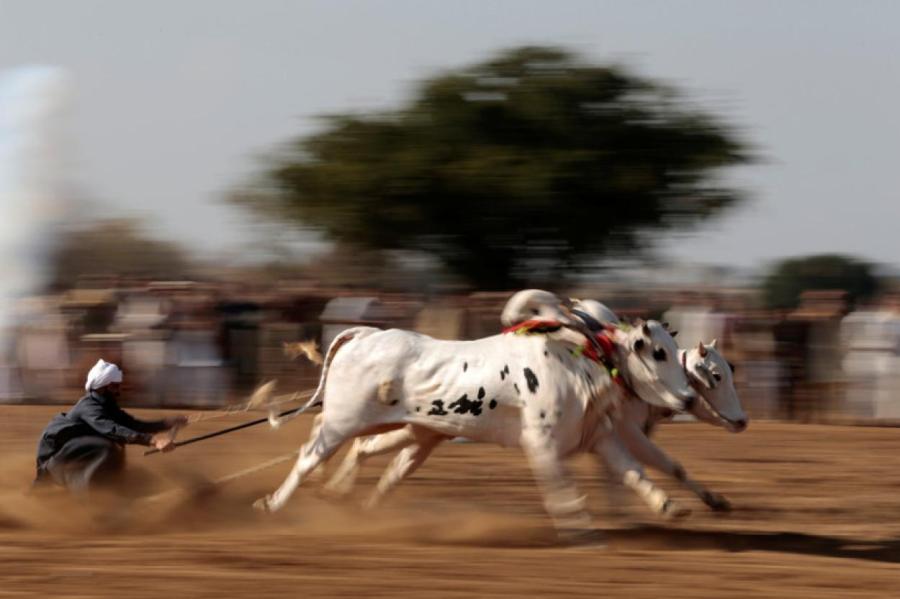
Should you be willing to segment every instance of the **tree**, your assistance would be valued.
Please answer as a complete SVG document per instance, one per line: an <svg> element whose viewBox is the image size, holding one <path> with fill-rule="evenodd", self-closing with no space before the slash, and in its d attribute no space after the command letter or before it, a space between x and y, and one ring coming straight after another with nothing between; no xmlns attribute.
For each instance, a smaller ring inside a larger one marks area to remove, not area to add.
<svg viewBox="0 0 900 599"><path fill-rule="evenodd" d="M58 241L50 260L50 286L58 290L74 287L80 278L98 276L117 276L174 279L190 275L192 270L191 262L183 250L176 244L151 238L141 228L138 222L127 219L117 219L98 222L89 226L64 231Z"/></svg>
<svg viewBox="0 0 900 599"><path fill-rule="evenodd" d="M401 249L427 252L440 260L449 271L483 289L509 289L531 280L553 280L607 252L651 247L654 236L646 230L688 226L739 201L737 192L714 184L719 169L749 160L742 144L722 122L681 99L671 88L639 78L621 67L589 65L561 49L528 47L507 51L490 61L424 81L409 104L393 112L370 115L340 115L326 118L321 132L294 141L273 157L258 178L234 195L235 201L277 218L323 229L332 239L381 250Z"/></svg>
<svg viewBox="0 0 900 599"><path fill-rule="evenodd" d="M843 290L847 292L851 307L857 300L871 297L878 291L879 281L873 273L871 264L844 255L826 254L784 260L774 267L763 283L763 292L766 305L771 308L790 309L798 306L801 293L808 290Z"/></svg>

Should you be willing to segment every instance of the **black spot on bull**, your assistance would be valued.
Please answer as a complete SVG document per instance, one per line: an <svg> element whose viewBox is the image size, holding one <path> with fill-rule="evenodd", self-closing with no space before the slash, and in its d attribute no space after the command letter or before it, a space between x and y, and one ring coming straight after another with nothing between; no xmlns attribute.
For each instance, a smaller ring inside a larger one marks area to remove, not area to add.
<svg viewBox="0 0 900 599"><path fill-rule="evenodd" d="M518 383L514 383L514 387L517 394L517 395L521 395L520 390L517 384Z"/></svg>
<svg viewBox="0 0 900 599"><path fill-rule="evenodd" d="M497 403L496 399L492 399L489 404L489 408L493 410L494 409L496 408L497 404Z"/></svg>
<svg viewBox="0 0 900 599"><path fill-rule="evenodd" d="M534 394L539 386L539 382L536 376L530 368L525 368L524 373L529 391Z"/></svg>
<svg viewBox="0 0 900 599"><path fill-rule="evenodd" d="M452 410L457 414L463 414L470 413L476 416L480 415L482 412L483 401L479 400L470 400L467 398L467 394L465 394L457 400L448 405L448 409Z"/></svg>
<svg viewBox="0 0 900 599"><path fill-rule="evenodd" d="M478 399L483 399L485 395L485 391L483 387L479 387L478 394Z"/></svg>
<svg viewBox="0 0 900 599"><path fill-rule="evenodd" d="M444 410L444 404L443 400L437 399L432 401L432 407L428 414L429 415L446 415L450 413Z"/></svg>
<svg viewBox="0 0 900 599"><path fill-rule="evenodd" d="M464 362L463 369L464 373L465 372L467 371L468 363L466 362Z"/></svg>

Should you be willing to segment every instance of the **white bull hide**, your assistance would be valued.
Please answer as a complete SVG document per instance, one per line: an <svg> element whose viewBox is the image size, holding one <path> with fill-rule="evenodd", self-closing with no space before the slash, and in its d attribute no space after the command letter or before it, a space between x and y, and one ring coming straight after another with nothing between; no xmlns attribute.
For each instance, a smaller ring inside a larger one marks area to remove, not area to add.
<svg viewBox="0 0 900 599"><path fill-rule="evenodd" d="M281 508L305 477L349 439L409 426L416 443L416 451L407 454L396 475L398 481L418 467L436 444L447 437L462 436L478 441L522 447L544 492L545 506L559 528L578 528L588 525L588 516L577 493L563 471L561 459L577 451L594 451L609 410L622 401L623 393L599 364L573 355L571 344L554 338L552 334L528 335L503 334L474 341L443 341L407 331L360 328L350 329L335 339L327 354L318 391L307 405L323 402L323 413L290 474L275 493L260 500L254 505L270 512ZM610 332L616 344L615 360L624 376L643 399L678 410L695 397L677 361L677 346L658 322L647 322L644 326Z"/></svg>

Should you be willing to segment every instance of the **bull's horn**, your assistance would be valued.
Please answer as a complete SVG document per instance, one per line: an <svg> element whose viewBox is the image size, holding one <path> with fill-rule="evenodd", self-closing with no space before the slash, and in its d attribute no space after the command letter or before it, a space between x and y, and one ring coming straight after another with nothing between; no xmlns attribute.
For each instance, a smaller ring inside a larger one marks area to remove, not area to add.
<svg viewBox="0 0 900 599"><path fill-rule="evenodd" d="M714 348L712 349L717 349L717 338L715 338L709 343L709 347Z"/></svg>

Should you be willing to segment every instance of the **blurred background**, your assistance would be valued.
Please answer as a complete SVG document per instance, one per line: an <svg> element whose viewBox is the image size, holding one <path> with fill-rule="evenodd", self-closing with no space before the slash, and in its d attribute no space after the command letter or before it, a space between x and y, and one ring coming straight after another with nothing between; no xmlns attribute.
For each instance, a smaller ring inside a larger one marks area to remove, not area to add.
<svg viewBox="0 0 900 599"><path fill-rule="evenodd" d="M343 327L361 323L415 329L440 338L474 338L499 332L499 311L511 293L527 286L603 301L626 318L661 318L672 324L683 347L714 340L735 365L739 392L751 417L826 422L900 421L900 312L897 151L900 134L896 3L782 2L277 2L0 1L0 402L75 402L88 368L101 356L124 366L129 404L153 406L214 406L239 401L258 383L275 378L284 390L309 387L318 371L283 355L282 343L313 338L325 344Z"/></svg>

